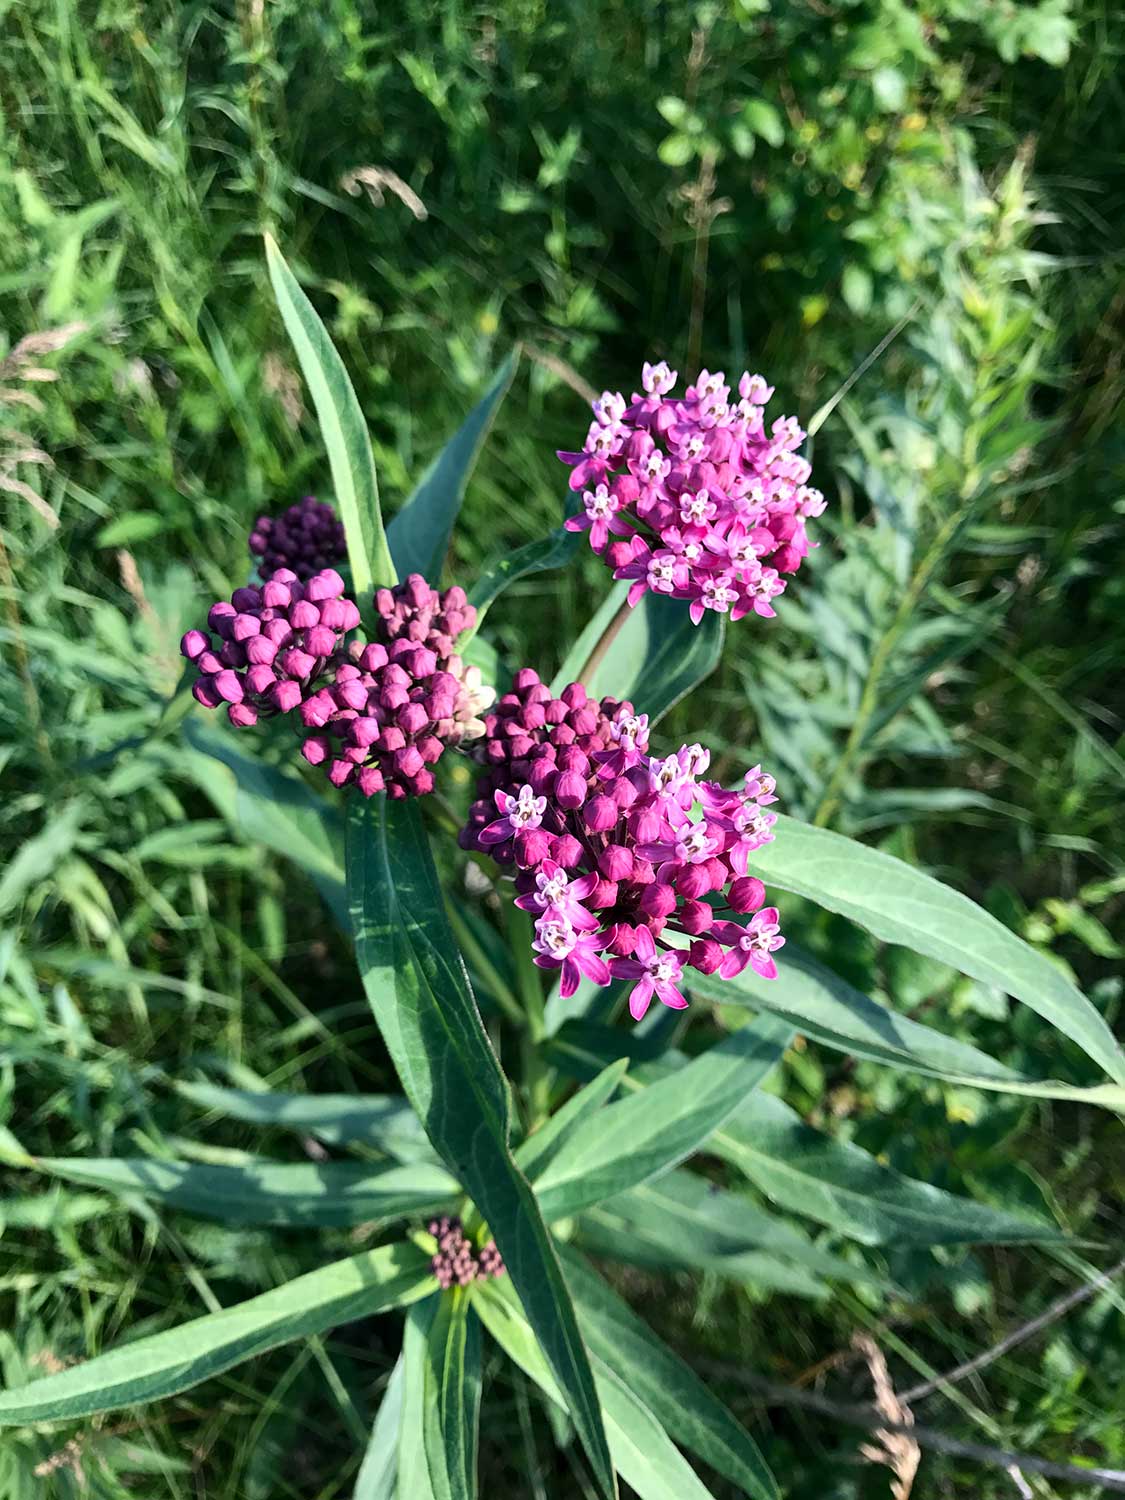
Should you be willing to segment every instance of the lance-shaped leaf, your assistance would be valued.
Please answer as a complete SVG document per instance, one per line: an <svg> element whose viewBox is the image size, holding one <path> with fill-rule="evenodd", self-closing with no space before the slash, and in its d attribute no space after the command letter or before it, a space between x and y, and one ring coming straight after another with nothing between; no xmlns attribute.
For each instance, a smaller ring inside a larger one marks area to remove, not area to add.
<svg viewBox="0 0 1125 1500"><path fill-rule="evenodd" d="M803 1124L794 1111L770 1094L755 1089L707 1140L707 1152L740 1169L762 1192L784 1210L808 1217L864 1244L1042 1243L1064 1237L1052 1227L980 1204L908 1178L884 1166L855 1144L837 1141ZM571 1023L550 1044L548 1055L559 1067L579 1078L588 1076L631 1040L637 1063L622 1079L622 1089L635 1092L691 1064L683 1054L670 1050L658 1054L644 1046L645 1038L628 1038L614 1028Z"/></svg>
<svg viewBox="0 0 1125 1500"><path fill-rule="evenodd" d="M404 1407L398 1456L399 1494L445 1500L470 1500L477 1494L476 1473L481 1377L479 1320L462 1288L415 1304L408 1312L403 1343L404 1377Z"/></svg>
<svg viewBox="0 0 1125 1500"><path fill-rule="evenodd" d="M233 1089L206 1083L175 1082L177 1092L201 1107L256 1126L281 1128L302 1135L311 1135L330 1145L365 1144L403 1162L433 1159L433 1149L406 1097L393 1095L305 1094Z"/></svg>
<svg viewBox="0 0 1125 1500"><path fill-rule="evenodd" d="M742 1195L724 1190L689 1171L676 1170L586 1211L580 1219L581 1243L612 1258L655 1267L686 1267L717 1271L734 1280L753 1280L806 1295L818 1295L826 1290L822 1277L887 1285L873 1272L817 1248L801 1230L758 1207Z"/></svg>
<svg viewBox="0 0 1125 1500"><path fill-rule="evenodd" d="M521 1143L516 1152L516 1162L533 1183L578 1129L596 1114L617 1089L628 1066L628 1059L622 1058L611 1063L573 1096L538 1130Z"/></svg>
<svg viewBox="0 0 1125 1500"><path fill-rule="evenodd" d="M469 602L477 609L477 618L472 634L462 637L458 644L462 651L479 629L491 604L512 583L523 577L563 566L574 557L581 539L580 535L559 527L545 537L537 539L512 552L492 565L468 591Z"/></svg>
<svg viewBox="0 0 1125 1500"><path fill-rule="evenodd" d="M404 1380L404 1357L400 1354L383 1394L357 1478L352 1500L395 1500L398 1471L398 1451L403 1412Z"/></svg>
<svg viewBox="0 0 1125 1500"><path fill-rule="evenodd" d="M593 1364L615 1468L643 1500L710 1500L710 1492L702 1485L643 1400L625 1388L609 1366L596 1358ZM487 1330L512 1361L559 1407L565 1406L541 1348L516 1297L504 1278L472 1286L471 1297Z"/></svg>
<svg viewBox="0 0 1125 1500"><path fill-rule="evenodd" d="M684 1361L662 1342L617 1294L593 1271L584 1258L566 1246L560 1252L582 1327L593 1355L609 1366L634 1394L641 1399L671 1437L739 1487L743 1493L761 1500L777 1500L780 1491L755 1443L727 1408Z"/></svg>
<svg viewBox="0 0 1125 1500"><path fill-rule="evenodd" d="M843 836L782 816L775 827L776 839L751 856L751 872L771 884L800 895L849 918L884 941L912 949L1023 1001L1095 1060L1116 1084L1125 1084L1125 1057L1098 1011L1054 962L1028 945L973 901L905 862Z"/></svg>
<svg viewBox="0 0 1125 1500"><path fill-rule="evenodd" d="M779 1060L793 1032L788 1024L766 1016L734 1032L689 1064L649 1087L589 1117L567 1139L537 1179L536 1192L547 1220L567 1217L670 1169L700 1147Z"/></svg>
<svg viewBox="0 0 1125 1500"><path fill-rule="evenodd" d="M514 351L502 364L485 393L429 467L418 486L387 527L387 537L394 563L401 578L417 572L437 585L454 526L477 458L516 371L517 355Z"/></svg>
<svg viewBox="0 0 1125 1500"><path fill-rule="evenodd" d="M551 687L556 693L584 672L588 692L597 699L608 694L632 701L639 712L645 712L655 722L716 668L723 652L723 620L713 611L707 611L699 627L692 625L686 603L647 593L636 607L628 612L590 670L592 656L626 605L627 583L616 584L567 655Z"/></svg>
<svg viewBox="0 0 1125 1500"><path fill-rule="evenodd" d="M312 397L330 465L336 502L345 528L353 586L362 611L367 612L375 587L394 584L396 576L382 521L374 459L364 416L347 371L316 312L285 261L274 239L265 235L266 258L273 292Z"/></svg>
<svg viewBox="0 0 1125 1500"><path fill-rule="evenodd" d="M558 1259L532 1191L510 1154L510 1091L482 1024L449 924L417 804L378 798L367 804L353 802L348 821L347 860L350 909L360 971L372 1008L405 1090L434 1145L486 1219L531 1322L545 1350L603 1494L613 1495L615 1487L590 1367Z"/></svg>
<svg viewBox="0 0 1125 1500"><path fill-rule="evenodd" d="M123 1194L134 1194L225 1223L323 1227L385 1222L442 1208L458 1196L458 1183L444 1168L431 1162L381 1167L355 1162L336 1162L287 1164L259 1161L245 1165L223 1165L143 1159L35 1158L35 1167L62 1179Z"/></svg>
<svg viewBox="0 0 1125 1500"><path fill-rule="evenodd" d="M189 717L182 732L193 753L186 758L186 768L223 815L248 839L262 844L298 864L310 875L339 924L346 925L347 918L343 863L343 826L338 811L323 798L317 798L299 777L284 772L245 753L230 734L216 734ZM222 763L233 775L234 784L215 767L214 760Z"/></svg>
<svg viewBox="0 0 1125 1500"><path fill-rule="evenodd" d="M856 1145L833 1139L809 1127L783 1101L761 1091L749 1095L709 1145L709 1150L740 1169L770 1201L789 1212L804 1215L864 1244L949 1245L975 1243L1033 1243L1064 1239L1057 1229L968 1199L907 1177L882 1164Z"/></svg>
<svg viewBox="0 0 1125 1500"><path fill-rule="evenodd" d="M783 1017L808 1035L840 1051L918 1073L989 1090L1027 1096L1079 1100L1125 1110L1125 1088L1111 1083L1086 1087L1028 1079L969 1044L904 1017L872 999L790 942L780 956L776 980L763 980L749 967L729 982L687 970L686 986L692 994L719 1004L747 1003Z"/></svg>
<svg viewBox="0 0 1125 1500"><path fill-rule="evenodd" d="M159 1399L181 1392L273 1347L421 1298L436 1288L426 1254L412 1245L404 1243L378 1248L320 1268L237 1305L119 1347L66 1370L0 1394L0 1424L13 1425L66 1420Z"/></svg>

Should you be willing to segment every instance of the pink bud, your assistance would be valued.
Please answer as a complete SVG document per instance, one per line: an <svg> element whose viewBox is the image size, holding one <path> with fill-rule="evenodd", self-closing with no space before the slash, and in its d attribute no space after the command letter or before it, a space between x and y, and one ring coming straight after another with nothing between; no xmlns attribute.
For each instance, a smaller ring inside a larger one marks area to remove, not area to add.
<svg viewBox="0 0 1125 1500"><path fill-rule="evenodd" d="M396 721L406 735L416 735L426 727L429 721L425 708L420 703L408 702L397 712Z"/></svg>
<svg viewBox="0 0 1125 1500"><path fill-rule="evenodd" d="M618 808L615 802L609 797L600 794L595 796L584 806L584 820L587 828L592 832L604 832L615 826L618 818Z"/></svg>
<svg viewBox="0 0 1125 1500"><path fill-rule="evenodd" d="M304 701L300 708L300 717L306 728L319 728L325 725L336 711L336 705L326 690L320 690Z"/></svg>
<svg viewBox="0 0 1125 1500"><path fill-rule="evenodd" d="M336 646L336 635L334 631L323 625L318 625L307 631L305 638L305 649L315 657L328 657L334 650Z"/></svg>
<svg viewBox="0 0 1125 1500"><path fill-rule="evenodd" d="M198 703L202 706L209 709L217 708L222 699L215 687L213 677L204 677L199 679L193 684L192 693Z"/></svg>
<svg viewBox="0 0 1125 1500"><path fill-rule="evenodd" d="M258 719L257 710L247 703L233 703L228 706L228 717L231 724L235 727L249 727L255 725Z"/></svg>
<svg viewBox="0 0 1125 1500"><path fill-rule="evenodd" d="M424 762L428 765L436 764L444 752L445 746L440 738L433 735L425 735L417 740L416 744Z"/></svg>
<svg viewBox="0 0 1125 1500"><path fill-rule="evenodd" d="M637 799L638 794L637 789L626 776L615 777L606 790L620 809L628 810Z"/></svg>
<svg viewBox="0 0 1125 1500"><path fill-rule="evenodd" d="M236 613L259 609L262 602L259 590L248 586L236 589L231 597L231 603Z"/></svg>
<svg viewBox="0 0 1125 1500"><path fill-rule="evenodd" d="M553 858L564 868L568 870L577 868L582 862L585 852L583 846L573 835L563 834L556 841L553 852Z"/></svg>
<svg viewBox="0 0 1125 1500"><path fill-rule="evenodd" d="M543 828L519 831L513 840L516 862L522 869L533 869L549 857L552 841L551 837Z"/></svg>
<svg viewBox="0 0 1125 1500"><path fill-rule="evenodd" d="M561 697L570 709L578 709L584 707L589 699L585 688L581 683L573 682L564 688Z"/></svg>
<svg viewBox="0 0 1125 1500"><path fill-rule="evenodd" d="M537 795L553 795L557 782L557 775L554 763L549 758L539 757L532 762L528 771L527 780Z"/></svg>
<svg viewBox="0 0 1125 1500"><path fill-rule="evenodd" d="M258 695L264 694L277 680L276 674L268 664L256 664L249 669L246 675L246 685L253 694Z"/></svg>
<svg viewBox="0 0 1125 1500"><path fill-rule="evenodd" d="M382 773L377 767L365 766L358 770L355 777L356 784L363 796L369 797L383 791L385 787L385 781Z"/></svg>
<svg viewBox="0 0 1125 1500"><path fill-rule="evenodd" d="M282 668L288 676L303 680L310 676L316 665L316 658L308 653L297 648L287 648L283 653L280 659Z"/></svg>
<svg viewBox="0 0 1125 1500"><path fill-rule="evenodd" d="M232 604L220 601L210 607L207 618L209 627L225 639L229 637L237 611Z"/></svg>
<svg viewBox="0 0 1125 1500"><path fill-rule="evenodd" d="M575 735L582 736L593 735L598 727L598 715L592 707L586 706L570 711L567 722Z"/></svg>
<svg viewBox="0 0 1125 1500"><path fill-rule="evenodd" d="M262 633L279 648L289 643L293 638L293 631L287 620L280 618L276 618L268 621L264 624Z"/></svg>
<svg viewBox="0 0 1125 1500"><path fill-rule="evenodd" d="M242 683L237 674L232 670L227 669L220 672L212 679L215 690L221 699L229 703L237 703L243 700L243 688Z"/></svg>
<svg viewBox="0 0 1125 1500"><path fill-rule="evenodd" d="M305 587L305 598L314 602L339 597L344 591L344 581L334 569L324 569L309 579Z"/></svg>
<svg viewBox="0 0 1125 1500"><path fill-rule="evenodd" d="M406 742L403 732L395 725L388 725L383 731L378 740L379 749L388 754L396 752L404 747Z"/></svg>
<svg viewBox="0 0 1125 1500"><path fill-rule="evenodd" d="M621 957L628 957L634 952L636 940L636 928L628 923L621 922L612 929L606 952Z"/></svg>
<svg viewBox="0 0 1125 1500"><path fill-rule="evenodd" d="M690 935L696 936L711 929L714 919L714 912L707 903L697 900L686 900L680 908L678 918L683 930Z"/></svg>
<svg viewBox="0 0 1125 1500"><path fill-rule="evenodd" d="M268 691L267 696L272 705L282 712L288 712L300 705L302 698L302 693L299 683L290 680L276 682Z"/></svg>
<svg viewBox="0 0 1125 1500"><path fill-rule="evenodd" d="M238 642L242 642L259 634L263 624L258 616L244 613L240 613L234 617L232 628L232 639Z"/></svg>
<svg viewBox="0 0 1125 1500"><path fill-rule="evenodd" d="M602 852L598 860L598 868L607 880L619 882L630 878L633 866L633 856L627 848L619 844L609 844Z"/></svg>
<svg viewBox="0 0 1125 1500"><path fill-rule="evenodd" d="M712 887L705 863L682 865L675 875L675 886L678 893L689 900L697 899L707 893Z"/></svg>
<svg viewBox="0 0 1125 1500"><path fill-rule="evenodd" d="M389 659L385 646L377 642L368 644L362 648L359 657L359 665L363 670L373 672L385 667L388 663Z"/></svg>
<svg viewBox="0 0 1125 1500"><path fill-rule="evenodd" d="M645 888L639 902L640 910L649 916L659 920L668 917L677 907L677 894L671 887L661 882L654 882Z"/></svg>
<svg viewBox="0 0 1125 1500"><path fill-rule="evenodd" d="M699 939L691 945L688 958L688 964L705 974L713 974L723 962L724 952L719 943L712 939Z"/></svg>
<svg viewBox="0 0 1125 1500"><path fill-rule="evenodd" d="M204 652L208 650L210 643L207 635L197 629L192 629L185 633L181 640L181 654L190 661L194 661Z"/></svg>
<svg viewBox="0 0 1125 1500"><path fill-rule="evenodd" d="M560 807L568 811L581 807L586 800L587 786L585 777L574 771L565 771L559 774L555 782L553 794L555 800Z"/></svg>
<svg viewBox="0 0 1125 1500"><path fill-rule="evenodd" d="M294 629L309 629L319 624L320 620L320 612L315 603L306 599L298 602L289 610L289 622Z"/></svg>
<svg viewBox="0 0 1125 1500"><path fill-rule="evenodd" d="M715 855L707 860L703 866L707 873L709 881L708 889L714 891L722 890L731 878L731 871L726 862Z"/></svg>
<svg viewBox="0 0 1125 1500"><path fill-rule="evenodd" d="M380 735L381 727L378 721L371 717L361 716L351 721L349 729L349 738L354 745L366 747L372 745Z"/></svg>
<svg viewBox="0 0 1125 1500"><path fill-rule="evenodd" d="M340 787L346 784L353 776L355 772L355 766L346 759L334 759L329 763L327 772L329 779L334 786Z"/></svg>
<svg viewBox="0 0 1125 1500"><path fill-rule="evenodd" d="M330 743L324 736L314 736L305 740L301 748L301 754L310 765L317 766L324 762L330 751Z"/></svg>
<svg viewBox="0 0 1125 1500"><path fill-rule="evenodd" d="M513 680L513 693L521 695L540 683L538 675L533 669L524 667L517 672Z"/></svg>
<svg viewBox="0 0 1125 1500"><path fill-rule="evenodd" d="M293 601L293 594L289 585L278 579L275 574L264 586L262 593L262 598L264 607L286 609Z"/></svg>
<svg viewBox="0 0 1125 1500"><path fill-rule="evenodd" d="M742 877L732 881L727 894L727 899L732 910L739 913L748 913L756 911L764 904L766 893L764 883L753 877Z"/></svg>
<svg viewBox="0 0 1125 1500"><path fill-rule="evenodd" d="M346 679L342 681L338 678L332 694L340 705L361 712L368 706L368 689L359 678Z"/></svg>
<svg viewBox="0 0 1125 1500"><path fill-rule="evenodd" d="M264 665L270 665L276 656L279 648L267 635L259 634L248 639L245 644L246 659L251 666Z"/></svg>
<svg viewBox="0 0 1125 1500"><path fill-rule="evenodd" d="M569 711L568 705L560 698L555 698L548 701L543 707L544 715L547 723L557 725L561 724L567 719Z"/></svg>
<svg viewBox="0 0 1125 1500"><path fill-rule="evenodd" d="M415 746L407 745L393 753L393 763L395 772L401 777L406 778L414 777L424 769L424 763L420 753Z"/></svg>
<svg viewBox="0 0 1125 1500"><path fill-rule="evenodd" d="M638 844L648 844L659 842L663 828L663 818L654 805L633 810L629 816L627 825L629 832Z"/></svg>

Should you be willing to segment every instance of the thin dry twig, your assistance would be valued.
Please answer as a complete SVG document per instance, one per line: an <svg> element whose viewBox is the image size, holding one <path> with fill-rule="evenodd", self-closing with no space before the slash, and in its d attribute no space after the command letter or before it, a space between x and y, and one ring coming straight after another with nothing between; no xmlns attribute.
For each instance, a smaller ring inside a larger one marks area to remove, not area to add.
<svg viewBox="0 0 1125 1500"><path fill-rule="evenodd" d="M519 347L530 359L557 377L589 403L597 399L599 393L570 364L559 356L524 341Z"/></svg>
<svg viewBox="0 0 1125 1500"><path fill-rule="evenodd" d="M1112 1267L1082 1286L1064 1295L1051 1304L1039 1315L1016 1328L991 1348L958 1366L946 1374L913 1387L901 1396L903 1402L911 1403L919 1401L986 1367L1018 1345L1054 1323L1125 1273L1125 1257Z"/></svg>
<svg viewBox="0 0 1125 1500"><path fill-rule="evenodd" d="M340 180L340 188L353 197L365 192L370 202L377 207L383 207L385 203L385 192L389 191L410 210L417 220L422 221L428 219L428 210L419 195L393 170L385 166L367 165L349 171Z"/></svg>
<svg viewBox="0 0 1125 1500"><path fill-rule="evenodd" d="M891 1487L894 1500L910 1500L913 1484L921 1459L921 1450L917 1441L907 1434L914 1424L913 1413L896 1397L885 1357L875 1341L868 1334L856 1333L852 1341L857 1351L862 1354L868 1366L874 1387L876 1408L894 1427L876 1429L876 1443L863 1445L860 1450L861 1455L872 1462L886 1465L896 1475Z"/></svg>

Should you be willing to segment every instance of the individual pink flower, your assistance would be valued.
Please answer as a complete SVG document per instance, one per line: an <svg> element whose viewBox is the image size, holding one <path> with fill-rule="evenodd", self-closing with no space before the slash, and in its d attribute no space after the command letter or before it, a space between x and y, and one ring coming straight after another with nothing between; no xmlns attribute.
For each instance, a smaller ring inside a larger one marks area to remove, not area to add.
<svg viewBox="0 0 1125 1500"><path fill-rule="evenodd" d="M495 806L501 816L482 830L480 837L482 844L489 845L502 843L515 837L518 833L536 829L540 826L548 803L545 797L536 797L531 785L524 785L515 796L499 789L494 795Z"/></svg>
<svg viewBox="0 0 1125 1500"><path fill-rule="evenodd" d="M535 924L535 936L531 945L535 954L533 962L542 968L561 968L560 993L565 999L575 992L582 976L599 985L606 985L611 979L610 967L601 954L605 939L590 932L577 930L566 917L553 909L548 909Z"/></svg>
<svg viewBox="0 0 1125 1500"><path fill-rule="evenodd" d="M785 940L780 932L777 908L769 907L758 911L744 929L734 922L725 922L714 925L713 935L719 942L731 945L718 971L722 978L729 979L741 973L748 964L764 979L775 979L778 972L772 954L784 945Z"/></svg>
<svg viewBox="0 0 1125 1500"><path fill-rule="evenodd" d="M665 1005L674 1009L687 1008L688 1001L678 988L684 962L683 955L670 951L659 951L649 928L643 927L637 932L633 958L614 958L611 965L613 977L635 980L628 1002L630 1013L634 1020L641 1020L647 1011L654 995Z"/></svg>

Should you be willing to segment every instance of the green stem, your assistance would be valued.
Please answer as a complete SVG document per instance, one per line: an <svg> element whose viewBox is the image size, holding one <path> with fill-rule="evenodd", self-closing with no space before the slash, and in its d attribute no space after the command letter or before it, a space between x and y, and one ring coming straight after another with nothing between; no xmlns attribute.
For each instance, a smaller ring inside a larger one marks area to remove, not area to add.
<svg viewBox="0 0 1125 1500"><path fill-rule="evenodd" d="M856 716L841 755L822 793L812 819L813 826L826 827L839 809L843 788L862 750L870 721L876 709L884 672L951 539L972 507L972 502L963 494L961 503L947 518L916 568L889 626L880 639L872 656Z"/></svg>
<svg viewBox="0 0 1125 1500"><path fill-rule="evenodd" d="M632 609L626 598L593 648L577 678L581 685L588 688L598 668L631 614Z"/></svg>
<svg viewBox="0 0 1125 1500"><path fill-rule="evenodd" d="M507 1018L523 1030L527 1024L527 1019L517 997L493 965L468 925L452 903L446 902L446 910L459 947L468 958Z"/></svg>

